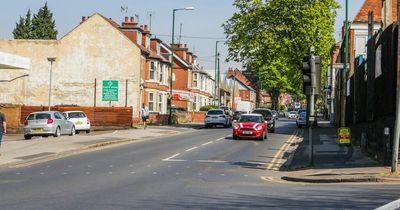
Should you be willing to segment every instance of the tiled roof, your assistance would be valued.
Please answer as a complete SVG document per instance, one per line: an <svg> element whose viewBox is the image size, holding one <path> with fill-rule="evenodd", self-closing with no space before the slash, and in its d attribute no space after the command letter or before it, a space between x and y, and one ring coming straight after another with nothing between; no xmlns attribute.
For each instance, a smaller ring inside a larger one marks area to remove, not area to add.
<svg viewBox="0 0 400 210"><path fill-rule="evenodd" d="M382 19L382 0L365 0L364 4L362 6L355 17L353 21L354 22L368 22L368 13L369 11L373 11L374 17L374 21L379 23ZM397 21L397 0L392 0L392 17L393 21Z"/></svg>

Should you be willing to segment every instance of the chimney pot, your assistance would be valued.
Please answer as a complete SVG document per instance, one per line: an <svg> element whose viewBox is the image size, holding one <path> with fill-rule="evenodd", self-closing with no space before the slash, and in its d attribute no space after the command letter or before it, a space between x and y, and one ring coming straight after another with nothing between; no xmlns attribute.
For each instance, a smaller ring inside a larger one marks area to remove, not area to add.
<svg viewBox="0 0 400 210"><path fill-rule="evenodd" d="M148 25L144 25L144 30L148 30Z"/></svg>
<svg viewBox="0 0 400 210"><path fill-rule="evenodd" d="M125 23L129 22L129 18L127 17L125 17L124 21Z"/></svg>
<svg viewBox="0 0 400 210"><path fill-rule="evenodd" d="M140 28L143 29L143 25L140 25Z"/></svg>
<svg viewBox="0 0 400 210"><path fill-rule="evenodd" d="M130 22L133 23L135 22L134 17L130 17Z"/></svg>
<svg viewBox="0 0 400 210"><path fill-rule="evenodd" d="M86 16L82 16L82 22L86 21L87 19L87 17Z"/></svg>

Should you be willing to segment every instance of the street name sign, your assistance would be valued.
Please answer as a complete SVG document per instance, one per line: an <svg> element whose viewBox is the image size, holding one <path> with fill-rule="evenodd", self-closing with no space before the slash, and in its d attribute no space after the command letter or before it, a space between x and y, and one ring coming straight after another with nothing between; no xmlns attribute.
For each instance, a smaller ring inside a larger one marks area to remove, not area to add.
<svg viewBox="0 0 400 210"><path fill-rule="evenodd" d="M118 80L103 80L102 83L102 101L118 101L118 95L119 89L118 84Z"/></svg>

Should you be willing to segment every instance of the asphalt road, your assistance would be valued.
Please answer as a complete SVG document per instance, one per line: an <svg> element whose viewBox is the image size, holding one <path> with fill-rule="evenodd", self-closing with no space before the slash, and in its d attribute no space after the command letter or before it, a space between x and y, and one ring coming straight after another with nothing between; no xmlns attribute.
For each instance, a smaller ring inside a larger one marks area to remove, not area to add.
<svg viewBox="0 0 400 210"><path fill-rule="evenodd" d="M399 198L399 186L362 184L354 185L344 184L304 185L263 181L260 176L278 176L280 171L266 170L268 164L294 131L295 127L294 121L282 120L278 122L277 133L269 135L269 139L263 142L259 141L231 140L231 129L203 129L181 135L142 141L119 147L111 148L69 157L37 165L14 169L0 169L0 209L162 209L344 209L372 209Z"/></svg>

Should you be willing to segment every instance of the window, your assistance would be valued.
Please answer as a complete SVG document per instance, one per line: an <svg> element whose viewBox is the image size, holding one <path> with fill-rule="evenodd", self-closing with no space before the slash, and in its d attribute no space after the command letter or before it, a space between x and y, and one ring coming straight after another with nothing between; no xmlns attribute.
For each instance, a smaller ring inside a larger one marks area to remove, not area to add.
<svg viewBox="0 0 400 210"><path fill-rule="evenodd" d="M149 78L150 80L154 80L155 78L156 67L156 63L152 61L150 63L150 73Z"/></svg>
<svg viewBox="0 0 400 210"><path fill-rule="evenodd" d="M158 111L161 113L163 113L164 109L163 111L163 95L164 94L160 93L158 95Z"/></svg>
<svg viewBox="0 0 400 210"><path fill-rule="evenodd" d="M148 97L149 111L155 111L154 108L155 103L154 98L154 93L148 93Z"/></svg>
<svg viewBox="0 0 400 210"><path fill-rule="evenodd" d="M159 81L160 83L164 83L164 73L165 65L164 64L160 64L159 75Z"/></svg>
<svg viewBox="0 0 400 210"><path fill-rule="evenodd" d="M194 97L193 107L193 111L197 110L197 96Z"/></svg>
<svg viewBox="0 0 400 210"><path fill-rule="evenodd" d="M197 73L194 73L193 76L193 83L192 87L197 88L198 87L197 82L198 81L197 77Z"/></svg>
<svg viewBox="0 0 400 210"><path fill-rule="evenodd" d="M200 89L203 90L204 90L205 83L204 85L205 82L204 79L204 75L201 74L200 77Z"/></svg>

